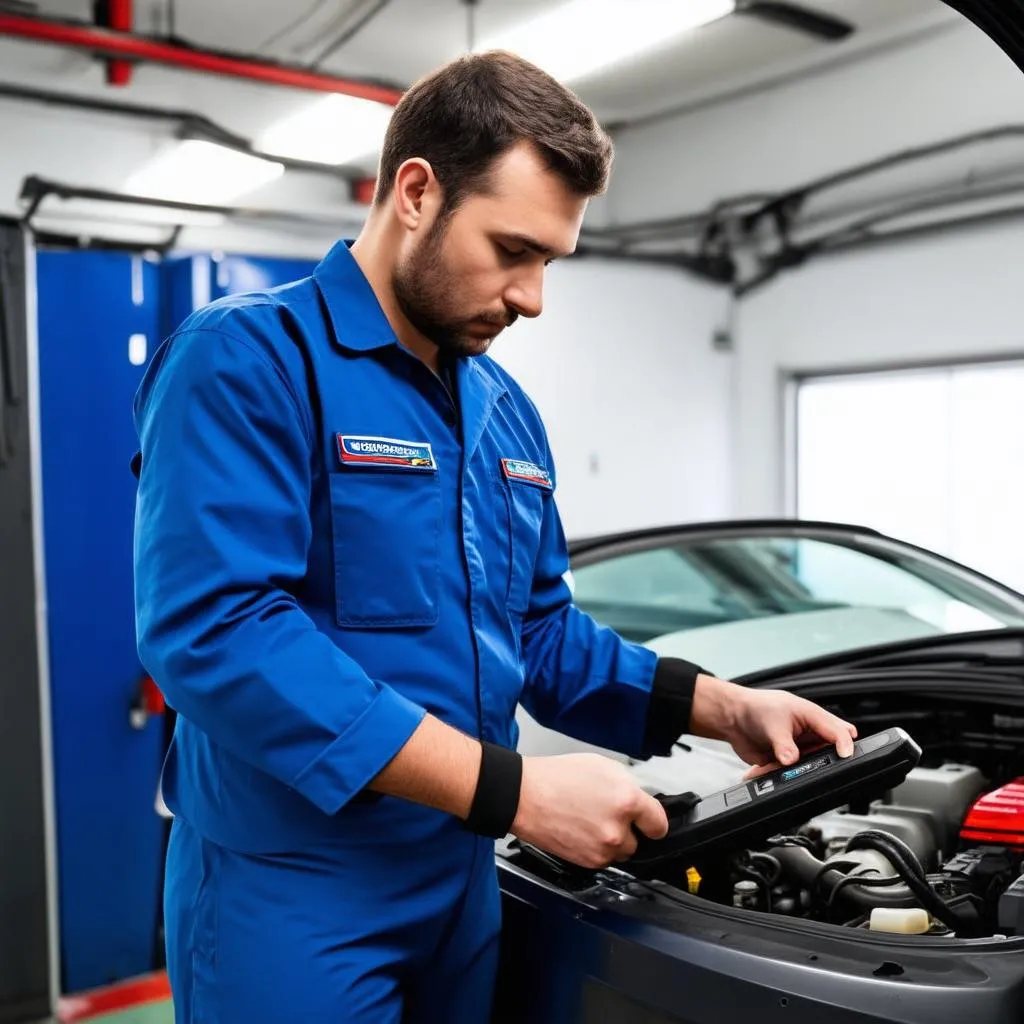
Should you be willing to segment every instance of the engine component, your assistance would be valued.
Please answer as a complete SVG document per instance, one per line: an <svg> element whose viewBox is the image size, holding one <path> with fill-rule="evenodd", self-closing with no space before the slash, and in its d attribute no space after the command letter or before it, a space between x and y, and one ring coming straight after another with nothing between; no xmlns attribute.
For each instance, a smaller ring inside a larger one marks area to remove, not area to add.
<svg viewBox="0 0 1024 1024"><path fill-rule="evenodd" d="M973 804L985 788L986 780L978 768L968 765L950 763L937 768L916 768L908 774L907 779L893 790L889 802L902 809L919 808L929 811L935 823L936 839L939 850L946 854L955 850L961 825Z"/></svg>
<svg viewBox="0 0 1024 1024"><path fill-rule="evenodd" d="M1024 876L1021 876L1008 888L1000 896L998 904L998 928L1005 933L1017 935L1024 933Z"/></svg>
<svg viewBox="0 0 1024 1024"><path fill-rule="evenodd" d="M936 861L941 825L929 810L874 803L866 814L857 814L844 810L832 811L817 817L808 822L807 829L819 832L827 853L833 853L844 849L849 840L860 831L880 830L896 836L907 844L927 867L933 866Z"/></svg>
<svg viewBox="0 0 1024 1024"><path fill-rule="evenodd" d="M738 908L753 909L757 908L759 896L759 887L757 883L751 880L742 880L734 884L733 905Z"/></svg>
<svg viewBox="0 0 1024 1024"><path fill-rule="evenodd" d="M869 930L898 934L926 934L931 927L931 921L926 911L920 908L893 908L879 907L872 910L869 922Z"/></svg>
<svg viewBox="0 0 1024 1024"><path fill-rule="evenodd" d="M1020 778L985 795L975 802L964 820L960 835L963 841L991 843L1024 848L1024 778Z"/></svg>
<svg viewBox="0 0 1024 1024"><path fill-rule="evenodd" d="M989 930L996 930L1000 908L999 897L1021 873L1021 854L1008 847L979 847L962 851L945 863L940 874L934 877L934 888L945 900L967 899L974 907Z"/></svg>
<svg viewBox="0 0 1024 1024"><path fill-rule="evenodd" d="M874 849L843 850L822 861L808 847L797 845L772 847L771 855L777 858L783 867L783 877L808 892L812 903L826 919L830 919L839 899L849 909L853 908L866 915L876 906L911 907L919 905L916 898L884 854Z"/></svg>

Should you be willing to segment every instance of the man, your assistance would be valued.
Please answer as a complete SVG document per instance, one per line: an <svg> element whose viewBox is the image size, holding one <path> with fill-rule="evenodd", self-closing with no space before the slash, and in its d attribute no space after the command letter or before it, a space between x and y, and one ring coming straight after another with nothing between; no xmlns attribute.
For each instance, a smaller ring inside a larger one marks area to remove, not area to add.
<svg viewBox="0 0 1024 1024"><path fill-rule="evenodd" d="M224 299L192 315L157 353L136 399L141 455L136 542L139 654L179 715L162 786L174 816L165 895L168 960L178 1024L310 1022L483 1022L489 1015L500 920L492 838L511 833L591 868L629 857L637 829L656 839L666 833L665 811L617 763L597 755L521 758L516 752L516 704L565 734L641 757L667 753L683 731L727 738L751 765L793 761L804 743L830 741L851 752L853 728L793 695L747 691L623 641L575 609L565 582L567 551L554 500L555 470L540 417L516 383L484 354L504 326L540 314L545 264L573 252L588 199L606 188L612 147L585 106L540 70L506 53L457 60L414 86L396 109L383 147L376 200L358 241L338 243L311 278L273 291Z"/></svg>

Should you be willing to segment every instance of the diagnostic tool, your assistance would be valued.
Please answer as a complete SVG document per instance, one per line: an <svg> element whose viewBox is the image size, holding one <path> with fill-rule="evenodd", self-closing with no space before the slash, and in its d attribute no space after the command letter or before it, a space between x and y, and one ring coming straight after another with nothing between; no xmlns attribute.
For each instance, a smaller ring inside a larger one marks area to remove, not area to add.
<svg viewBox="0 0 1024 1024"><path fill-rule="evenodd" d="M921 749L902 728L893 728L856 741L853 755L841 759L834 746L822 748L804 756L797 763L708 796L687 801L684 796L658 796L669 815L669 834L659 841L640 835L636 853L623 865L635 875L682 857L696 859L749 847L789 827L797 826L815 815L851 802L873 800L903 781L920 760Z"/></svg>

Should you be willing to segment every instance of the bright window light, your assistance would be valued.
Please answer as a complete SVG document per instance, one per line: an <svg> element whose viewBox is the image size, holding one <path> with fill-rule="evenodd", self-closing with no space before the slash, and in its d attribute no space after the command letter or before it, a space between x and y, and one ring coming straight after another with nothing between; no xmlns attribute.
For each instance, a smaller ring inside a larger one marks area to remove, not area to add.
<svg viewBox="0 0 1024 1024"><path fill-rule="evenodd" d="M318 100L269 127L256 144L262 152L313 162L336 165L366 157L379 151L393 111L388 105L339 94L334 94Z"/></svg>
<svg viewBox="0 0 1024 1024"><path fill-rule="evenodd" d="M538 65L559 80L570 81L657 48L684 32L725 17L735 10L737 0L632 0L628 4L618 0L571 0L552 10L486 41L481 50L496 48L509 50Z"/></svg>
<svg viewBox="0 0 1024 1024"><path fill-rule="evenodd" d="M124 191L130 194L184 202L214 205L226 204L278 178L285 170L281 163L256 157L204 140L185 140L160 154L133 174L124 185Z"/></svg>

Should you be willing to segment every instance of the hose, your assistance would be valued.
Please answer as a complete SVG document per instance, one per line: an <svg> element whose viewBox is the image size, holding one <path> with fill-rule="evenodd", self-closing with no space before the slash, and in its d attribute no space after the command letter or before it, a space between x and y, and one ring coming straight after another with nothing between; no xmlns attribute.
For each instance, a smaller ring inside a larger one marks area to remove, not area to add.
<svg viewBox="0 0 1024 1024"><path fill-rule="evenodd" d="M942 899L929 884L918 858L903 841L888 833L874 830L869 830L854 835L847 844L846 850L872 849L886 857L898 874L928 912L957 934L968 935L978 930L970 922L960 917Z"/></svg>

